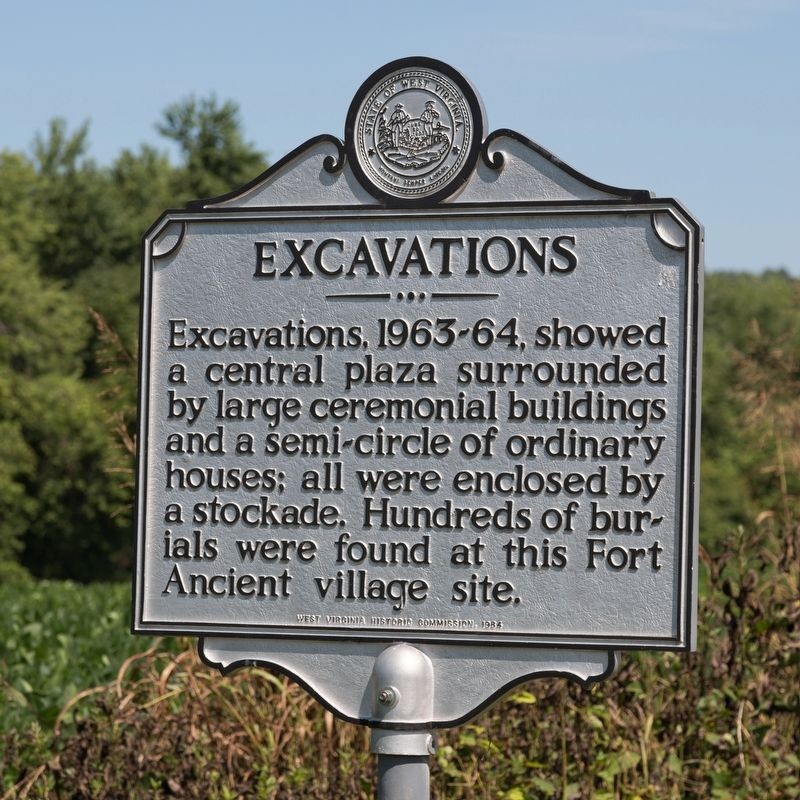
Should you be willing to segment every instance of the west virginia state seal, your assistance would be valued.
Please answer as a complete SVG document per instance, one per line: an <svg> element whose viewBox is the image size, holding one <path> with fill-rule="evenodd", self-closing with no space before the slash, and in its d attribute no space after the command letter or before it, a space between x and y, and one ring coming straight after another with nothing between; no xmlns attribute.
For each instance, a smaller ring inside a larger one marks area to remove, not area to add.
<svg viewBox="0 0 800 800"><path fill-rule="evenodd" d="M389 63L371 75L356 94L347 115L345 144L353 171L366 190L389 205L400 206L430 205L452 195L464 183L476 162L484 131L484 113L479 98L466 79L450 66L430 58L414 57Z"/></svg>

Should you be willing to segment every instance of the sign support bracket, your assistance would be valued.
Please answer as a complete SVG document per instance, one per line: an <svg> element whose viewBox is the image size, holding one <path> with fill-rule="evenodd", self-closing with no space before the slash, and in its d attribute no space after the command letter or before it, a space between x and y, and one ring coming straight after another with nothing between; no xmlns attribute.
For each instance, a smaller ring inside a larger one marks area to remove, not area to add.
<svg viewBox="0 0 800 800"><path fill-rule="evenodd" d="M371 752L377 755L378 779L377 800L427 800L430 796L430 779L429 756L434 753L433 736L429 727L433 717L434 675L433 663L423 652L408 644L396 643L383 650L376 659L367 691L372 695L374 717L371 721Z"/></svg>

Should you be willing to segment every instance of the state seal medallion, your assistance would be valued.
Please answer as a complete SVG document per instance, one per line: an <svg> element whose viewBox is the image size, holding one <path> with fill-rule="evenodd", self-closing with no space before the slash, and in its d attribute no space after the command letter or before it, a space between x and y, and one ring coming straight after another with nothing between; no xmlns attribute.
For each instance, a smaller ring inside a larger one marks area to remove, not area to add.
<svg viewBox="0 0 800 800"><path fill-rule="evenodd" d="M388 205L401 206L429 205L453 195L464 183L475 165L484 132L484 114L479 98L466 79L450 66L432 59L416 57L392 62L373 73L357 92L347 115L345 143L353 172L368 192Z"/></svg>

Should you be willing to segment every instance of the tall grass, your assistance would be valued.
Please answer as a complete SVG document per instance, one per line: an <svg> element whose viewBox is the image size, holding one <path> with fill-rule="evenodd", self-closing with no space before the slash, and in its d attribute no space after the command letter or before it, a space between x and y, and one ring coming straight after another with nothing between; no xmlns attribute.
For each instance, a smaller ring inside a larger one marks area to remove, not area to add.
<svg viewBox="0 0 800 800"><path fill-rule="evenodd" d="M708 593L701 599L699 649L690 656L669 653L624 655L622 669L608 682L588 690L554 678L531 682L464 727L441 733L433 765L432 794L438 798L664 798L800 798L800 592L800 526L765 517L757 527L733 534L721 556L703 559ZM170 797L355 799L373 797L373 767L366 729L336 720L298 687L261 669L246 669L224 679L198 662L192 642L186 639L177 655L157 645L124 661L114 679L75 699L62 713L51 735L35 730L7 732L2 760L6 797L166 798Z"/></svg>

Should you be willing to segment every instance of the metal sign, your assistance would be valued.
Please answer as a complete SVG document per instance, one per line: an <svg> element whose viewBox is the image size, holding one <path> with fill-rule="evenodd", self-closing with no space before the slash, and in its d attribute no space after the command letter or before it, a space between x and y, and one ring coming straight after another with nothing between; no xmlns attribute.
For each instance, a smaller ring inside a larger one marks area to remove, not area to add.
<svg viewBox="0 0 800 800"><path fill-rule="evenodd" d="M409 642L432 661L438 706L414 721L428 725L461 720L509 684L537 672L597 679L611 668L615 648L690 649L695 635L696 513L702 229L677 201L600 183L578 173L526 138L505 129L485 136L483 108L469 82L442 62L414 57L374 72L357 93L347 115L345 142L326 135L311 139L240 191L164 214L145 237L142 296L140 435L135 633L200 634L206 659L222 668L252 660L270 663L291 673L347 719L374 721L380 714L362 698L379 654L392 642ZM454 694L444 684L472 685L466 674L476 661L493 670L493 678Z"/></svg>

